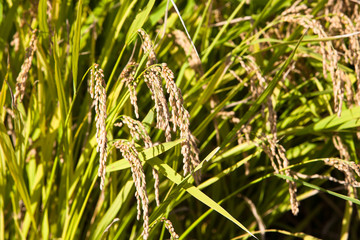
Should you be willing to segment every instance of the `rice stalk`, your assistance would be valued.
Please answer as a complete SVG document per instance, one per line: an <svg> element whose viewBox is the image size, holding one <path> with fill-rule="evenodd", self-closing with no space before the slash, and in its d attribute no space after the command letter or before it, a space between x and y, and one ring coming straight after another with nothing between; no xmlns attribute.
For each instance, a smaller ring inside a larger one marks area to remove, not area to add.
<svg viewBox="0 0 360 240"><path fill-rule="evenodd" d="M93 70L91 69L89 85L89 91L95 107L96 117L95 116L96 128L96 138L98 144L96 150L100 153L98 175L101 179L100 188L102 190L104 189L105 181L105 173L106 175L105 165L107 158L107 143L106 120L107 116L106 109L106 98L107 100L106 91L106 86L104 78L103 70L99 68L99 64L94 64Z"/></svg>

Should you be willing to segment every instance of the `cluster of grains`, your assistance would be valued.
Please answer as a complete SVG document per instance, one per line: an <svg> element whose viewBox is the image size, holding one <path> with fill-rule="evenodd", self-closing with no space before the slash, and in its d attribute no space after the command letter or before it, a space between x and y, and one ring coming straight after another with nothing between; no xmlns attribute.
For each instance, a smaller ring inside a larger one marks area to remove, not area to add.
<svg viewBox="0 0 360 240"><path fill-rule="evenodd" d="M177 126L180 130L180 137L186 139L182 144L181 152L183 156L183 161L184 165L183 167L185 175L193 170L193 168L197 166L199 162L199 151L196 144L195 138L192 134L189 128L190 124L189 121L190 115L186 109L184 108L184 104L182 96L181 91L176 85L174 80L174 76L173 72L169 69L165 63L163 63L162 66L161 76L165 79L167 93L169 94L169 102L172 109L171 113L173 125L173 131L176 131Z"/></svg>
<svg viewBox="0 0 360 240"><path fill-rule="evenodd" d="M322 55L323 74L326 78L328 71L333 84L334 102L334 109L336 113L340 116L344 97L344 84L341 78L340 70L338 66L339 55L330 41L324 42L320 41L320 46L319 51ZM328 36L319 20L317 20L310 13L306 14L298 13L302 10L307 10L307 8L302 5L297 7L293 6L290 10L284 12L281 16L281 21L300 25L307 29L310 29L317 35L321 38L327 38Z"/></svg>
<svg viewBox="0 0 360 240"><path fill-rule="evenodd" d="M265 108L269 109L268 110L267 117L267 123L271 133L272 137L267 135L264 140L266 140L261 142L261 146L270 159L272 165L276 173L280 173L281 169L289 167L289 162L286 156L286 151L284 147L278 143L277 130L276 123L277 125L277 115L274 109L271 97L270 95L267 99L266 103L262 105L262 115L265 116ZM264 90L267 84L265 79L262 75L260 70L255 61L253 57L249 56L247 59L247 65L242 58L238 58L240 64L246 71L250 77L250 89L252 93L252 99L257 99ZM295 215L297 215L299 211L299 203L296 197L297 188L295 182L287 180L289 187L290 200L292 212ZM287 176L294 177L294 175L289 169L283 170ZM246 128L240 130L248 130L249 126ZM238 137L242 133L238 132ZM265 142L268 142L269 145L266 145Z"/></svg>
<svg viewBox="0 0 360 240"><path fill-rule="evenodd" d="M240 64L246 71L250 77L250 90L252 99L255 100L259 97L264 90L266 86L266 81L264 77L262 76L260 68L257 65L253 56L247 56L247 64L245 63L243 59L239 57L237 58ZM262 103L261 110L262 116L265 117L265 115L264 110L266 106Z"/></svg>
<svg viewBox="0 0 360 240"><path fill-rule="evenodd" d="M286 151L283 146L277 143L274 138L267 137L261 142L261 146L264 151L268 156L273 167L276 173L281 173L279 172L284 171L287 176L294 177L294 175L289 169L283 170L282 169L286 168L289 166L289 162L286 156ZM290 201L292 213L295 215L297 215L299 211L299 203L296 196L297 189L296 184L295 182L289 180L285 181L288 183L289 187ZM266 140L270 144L268 145L264 144Z"/></svg>
<svg viewBox="0 0 360 240"><path fill-rule="evenodd" d="M97 146L97 150L100 154L98 175L101 179L100 189L102 190L104 188L105 178L105 165L107 157L107 145L106 122L107 115L106 110L106 98L107 100L103 70L99 68L99 67L96 63L91 71L91 76L89 84L90 85L89 90L92 99L95 106L96 118L95 117L96 127L96 137L98 145Z"/></svg>
<svg viewBox="0 0 360 240"><path fill-rule="evenodd" d="M163 222L165 225L165 227L169 232L171 236L171 239L179 239L179 237L177 233L176 233L172 223L170 220L165 218L166 217L161 217L161 218L156 220L153 224L153 226L154 226L159 223L159 221Z"/></svg>
<svg viewBox="0 0 360 240"><path fill-rule="evenodd" d="M338 1L330 0L325 7L325 21L330 24L328 28L331 35L346 35L360 31L360 19L359 4L351 1ZM345 82L346 100L347 107L351 108L355 104L360 107L360 51L359 34L353 34L348 37L348 41L340 40L334 41L335 48L340 52L344 59L345 63L352 65L355 71L356 81L356 88L353 88L353 84L349 77L349 74L344 73L344 71L340 70L340 77ZM360 139L360 132L357 132L358 139Z"/></svg>
<svg viewBox="0 0 360 240"><path fill-rule="evenodd" d="M262 77L261 71L257 65L253 56L247 56L246 61L247 59L247 63L245 63L244 59L243 59L239 57L237 58L240 64L246 71L249 75L252 75L249 80L250 80L250 91L252 95L253 99L257 99L260 96L264 89L266 85L266 81L263 76Z"/></svg>
<svg viewBox="0 0 360 240"><path fill-rule="evenodd" d="M164 222L166 228L169 232L173 240L174 239L178 239L179 237L177 233L175 231L173 225L171 221L163 217L162 216L161 221Z"/></svg>
<svg viewBox="0 0 360 240"><path fill-rule="evenodd" d="M151 93L151 96L154 101L157 114L157 125L156 127L165 131L166 141L171 141L171 130L169 122L170 120L170 114L168 108L167 101L163 92L162 85L162 80L160 74L161 70L159 66L155 65L156 61L156 57L153 45L148 34L142 30L138 30L143 39L142 47L144 52L148 54L148 59L146 65L147 68L144 75L144 80Z"/></svg>
<svg viewBox="0 0 360 240"><path fill-rule="evenodd" d="M130 61L126 66L122 72L120 76L120 77L127 87L128 87L130 95L130 101L134 108L134 111L136 118L139 118L138 110L137 99L136 90L137 84L134 78L136 70L136 69L138 65L136 62L132 61Z"/></svg>
<svg viewBox="0 0 360 240"><path fill-rule="evenodd" d="M20 45L20 41L19 32L16 32L13 36L13 38L11 42L10 41L10 46L12 46L13 47L15 52L18 52L19 50Z"/></svg>
<svg viewBox="0 0 360 240"><path fill-rule="evenodd" d="M325 164L333 167L339 170L344 173L345 177L345 180L340 180L334 177L330 176L322 175L318 174L308 175L300 173L295 173L296 176L300 178L307 179L323 179L338 183L345 186L354 188L354 192L356 192L356 188L360 187L360 182L356 181L355 176L353 172L355 172L357 176L360 176L360 169L359 165L355 164L354 162L343 160L331 158L327 158L323 160Z"/></svg>
<svg viewBox="0 0 360 240"><path fill-rule="evenodd" d="M142 235L145 240L149 237L149 213L148 208L149 202L146 190L146 181L145 176L142 165L138 156L139 155L136 149L134 143L122 140L119 140L113 144L115 147L120 150L124 158L127 159L130 165L133 179L135 185L136 191L135 196L137 200L137 212L138 210L137 218L139 221L141 214L141 205L142 209L143 221L144 221L143 226L144 229Z"/></svg>
<svg viewBox="0 0 360 240"><path fill-rule="evenodd" d="M134 139L138 140L142 140L144 142L145 148L149 148L153 147L153 144L143 124L139 121L133 119L125 115L121 118L123 118L122 123L116 123L115 126L117 126L121 127L123 123L127 125L130 130L130 134L132 137L134 143ZM155 180L154 188L155 190L155 199L158 206L160 205L159 194L159 176L157 170L153 168L152 172Z"/></svg>
<svg viewBox="0 0 360 240"><path fill-rule="evenodd" d="M7 134L11 137L14 142L16 141L16 136L13 121L14 118L15 120L15 114L13 110L9 108L5 108L7 113L6 119L7 127Z"/></svg>
<svg viewBox="0 0 360 240"><path fill-rule="evenodd" d="M247 198L247 197L240 194L239 194L246 202L250 208L250 209L254 216L256 220L259 227L259 228L261 235L261 239L265 239L265 233L266 227L261 216L256 208L256 206L251 199Z"/></svg>
<svg viewBox="0 0 360 240"><path fill-rule="evenodd" d="M334 136L333 137L333 141L335 148L339 151L341 159L343 159L344 160L325 159L325 164L333 166L337 169L341 171L345 174L345 185L349 186L360 186L360 185L356 180L354 176L353 171L359 176L360 176L360 169L358 165L353 162L350 161L350 156L346 147L343 143L341 139L338 135ZM349 187L348 191L351 192L351 190ZM356 192L356 189L353 190Z"/></svg>
<svg viewBox="0 0 360 240"><path fill-rule="evenodd" d="M346 35L344 34L355 33L360 31L360 6L357 2L349 1L338 1L330 0L327 4L325 8L325 15L328 16L327 21L330 21L330 25L329 27L330 31ZM346 102L348 107L351 108L353 104L360 106L360 47L359 38L358 34L354 34L347 39L349 39L348 44L341 40L337 41L338 45L337 48L344 54L345 62L350 64L354 67L355 71L356 81L356 88L352 87L352 82L347 74L342 74L342 78L344 79L347 96L347 100ZM358 139L360 139L360 131L358 131L357 134Z"/></svg>
<svg viewBox="0 0 360 240"><path fill-rule="evenodd" d="M321 42L319 42L320 48L311 47L318 51L322 56L323 75L326 79L328 72L333 83L334 104L334 110L340 117L342 106L346 104L349 109L355 105L360 106L360 47L358 31L360 31L360 14L359 9L360 5L355 1L341 1L329 0L326 4L321 18L316 18L311 14L311 9L304 4L299 6L300 0L295 2L292 7L282 13L281 20L292 24L297 24L310 29L321 38L325 38L329 36L341 35L347 38L343 39ZM300 177L327 179L347 186L349 195L356 194L356 189L360 184L356 181L354 172L359 176L359 166L350 161L351 157L342 139L337 134L332 138L335 149L337 149L342 160L334 159L326 159L325 163L334 167L344 173L345 177L344 181L335 178L331 176L317 175L319 174L308 176L298 173L295 174ZM341 60L352 67L354 69L356 81L355 84L349 73L338 67L338 61ZM360 132L357 132L358 137L360 140ZM343 100L346 92L346 101Z"/></svg>
<svg viewBox="0 0 360 240"><path fill-rule="evenodd" d="M355 187L359 187L360 185L360 183L355 180L354 173L352 172L355 172L357 176L360 176L360 166L355 163L351 161L336 159L328 158L324 160L325 164L332 166L341 171L344 172L345 176L345 184L348 185Z"/></svg>
<svg viewBox="0 0 360 240"><path fill-rule="evenodd" d="M360 6L358 1L350 0L343 1L329 0L325 6L325 15L331 15L332 13L336 13L334 14L341 12L351 17L352 20L357 20L360 16L359 8ZM358 24L357 22L354 23Z"/></svg>
<svg viewBox="0 0 360 240"><path fill-rule="evenodd" d="M34 53L36 50L36 31L38 30L34 30L31 37L29 46L26 50L26 53L24 62L21 67L21 70L16 80L16 87L14 97L15 101L15 105L19 99L20 103L21 102L24 96L25 91L26 87L26 82L31 65Z"/></svg>
<svg viewBox="0 0 360 240"><path fill-rule="evenodd" d="M179 30L175 30L171 33L174 37L175 43L181 47L185 52L185 54L189 56L188 58L189 66L193 69L201 76L204 74L202 67L201 62L199 58L196 53L192 47L191 43L184 32Z"/></svg>
<svg viewBox="0 0 360 240"><path fill-rule="evenodd" d="M249 124L244 124L237 132L237 139L238 145L246 144L250 144L251 142L250 137L251 129L251 125ZM234 115L237 114L233 111L221 111L216 115L219 117L224 120L230 119L229 120L229 121L235 124L238 124L240 121L241 120ZM246 161L244 165L245 169L245 174L246 176L250 174L250 165L249 161Z"/></svg>
<svg viewBox="0 0 360 240"><path fill-rule="evenodd" d="M286 151L284 147L278 143L277 130L277 115L273 107L273 104L270 96L267 100L268 114L268 121L270 124L270 130L273 137L271 140L268 136L267 139L270 145L270 150L271 150L269 155L270 159L275 157L280 168L286 168L289 166L289 162L286 156ZM299 203L296 196L297 189L295 181L286 180L289 186L290 201L292 213L295 215L297 215L299 211ZM293 177L295 176L288 168L285 171L286 176ZM275 171L279 171L275 164L274 160L271 160Z"/></svg>
<svg viewBox="0 0 360 240"><path fill-rule="evenodd" d="M148 35L142 30L139 31L143 39L142 49L143 47L144 52L148 54L147 68L144 75L145 81L151 92L152 98L155 102L155 106L157 114L157 128L161 129L165 131L166 141L171 141L171 135L170 120L173 124L173 131L176 131L177 127L180 129L180 137L186 139L182 144L181 152L183 156L184 170L184 175L189 173L199 164L199 151L197 147L195 138L192 134L189 127L189 120L190 116L188 112L185 108L182 96L180 89L176 86L173 73L165 63L158 65L154 65L156 62L156 57L152 43ZM167 100L163 92L162 83L163 78L165 81L167 93L169 94L169 102L171 109L171 115L168 107Z"/></svg>

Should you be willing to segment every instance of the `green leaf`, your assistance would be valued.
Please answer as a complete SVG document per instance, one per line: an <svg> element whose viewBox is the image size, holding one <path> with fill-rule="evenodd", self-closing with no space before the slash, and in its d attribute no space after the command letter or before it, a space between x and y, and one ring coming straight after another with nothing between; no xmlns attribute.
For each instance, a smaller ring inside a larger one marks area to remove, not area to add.
<svg viewBox="0 0 360 240"><path fill-rule="evenodd" d="M12 147L11 141L8 135L4 124L0 121L0 154L1 158L6 160L6 163L15 183L17 190L23 201L27 211L29 214L33 229L37 234L37 225L36 221L32 212L31 203L30 197L28 192L22 173L18 170L21 170L17 163L15 155L13 145Z"/></svg>
<svg viewBox="0 0 360 240"><path fill-rule="evenodd" d="M77 15L76 20L74 25L72 43L72 55L71 59L72 65L73 87L74 92L76 92L77 86L78 63L80 47L81 24L82 13L82 0L78 1L77 11Z"/></svg>
<svg viewBox="0 0 360 240"><path fill-rule="evenodd" d="M132 23L127 33L125 42L127 46L132 40L133 40L136 35L138 30L143 26L149 15L151 10L152 9L155 2L155 0L149 0L145 8L136 15L135 19Z"/></svg>
<svg viewBox="0 0 360 240"><path fill-rule="evenodd" d="M54 62L55 80L55 84L60 107L61 113L61 120L65 122L66 115L68 107L65 94L63 80L62 78L60 65L59 58L58 38L58 37L55 33L54 38L54 52L53 50L54 56Z"/></svg>
<svg viewBox="0 0 360 240"><path fill-rule="evenodd" d="M165 163L157 157L156 157L146 161L151 165L159 171L165 176L173 182L177 184L182 184L182 188L190 194L201 202L217 212L234 223L242 229L257 239L249 230L238 221L229 213L222 207L196 187L187 182L186 178L184 182L184 178Z"/></svg>
<svg viewBox="0 0 360 240"><path fill-rule="evenodd" d="M129 16L131 13L133 8L137 1L131 1L129 5L125 5L120 9L119 9L110 29L111 34L108 34L108 35L105 41L104 46L108 46L107 47L102 49L102 51L100 59L104 58L101 65L103 69L108 62L108 59L113 56L113 46L115 45L125 21Z"/></svg>
<svg viewBox="0 0 360 240"><path fill-rule="evenodd" d="M97 225L95 231L95 232L91 237L90 239L101 239L102 234L103 236L104 231L106 228L113 220L119 211L121 207L125 202L126 201L131 189L132 189L133 184L133 180L128 180L122 188L113 202L105 214Z"/></svg>
<svg viewBox="0 0 360 240"><path fill-rule="evenodd" d="M327 117L307 127L300 132L300 134L304 134L316 131L322 131L334 129L340 129L338 128L344 129L344 125L350 121L354 121L354 125L351 125L347 127L351 128L360 124L360 107L358 106L350 109L344 110L341 115L341 117L339 117L335 114Z"/></svg>
<svg viewBox="0 0 360 240"><path fill-rule="evenodd" d="M47 1L45 0L40 0L38 6L38 19L40 31L45 32L49 32L47 21L47 13L46 15L47 7Z"/></svg>
<svg viewBox="0 0 360 240"><path fill-rule="evenodd" d="M220 37L222 36L229 25L231 20L233 20L237 13L239 12L246 1L244 0L242 0L238 5L233 11L229 18L228 17L225 25L224 25L216 36L214 40L212 41L210 46L206 49L201 59L203 63L207 59L210 53L213 49L216 44L218 44Z"/></svg>

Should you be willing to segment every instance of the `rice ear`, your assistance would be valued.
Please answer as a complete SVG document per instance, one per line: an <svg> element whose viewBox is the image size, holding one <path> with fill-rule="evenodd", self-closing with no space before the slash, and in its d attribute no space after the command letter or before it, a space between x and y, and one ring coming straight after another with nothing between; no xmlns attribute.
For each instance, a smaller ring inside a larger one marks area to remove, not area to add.
<svg viewBox="0 0 360 240"><path fill-rule="evenodd" d="M91 78L90 76L89 90L90 94L93 99L93 103L95 106L96 118L95 116L96 128L96 137L98 145L97 146L97 150L100 154L98 176L101 177L100 189L103 190L105 182L105 165L107 158L107 143L106 120L107 116L106 109L106 98L107 100L106 91L106 86L104 78L103 70L98 67L100 66L94 63L94 68L90 71Z"/></svg>

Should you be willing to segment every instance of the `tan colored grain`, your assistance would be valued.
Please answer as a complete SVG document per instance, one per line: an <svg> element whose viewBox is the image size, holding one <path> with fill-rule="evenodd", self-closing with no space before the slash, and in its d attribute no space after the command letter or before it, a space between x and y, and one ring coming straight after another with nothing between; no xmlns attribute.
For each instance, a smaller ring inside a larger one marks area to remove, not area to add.
<svg viewBox="0 0 360 240"><path fill-rule="evenodd" d="M149 148L153 147L153 144L150 137L147 132L144 126L140 121L136 120L133 119L125 115L122 118L122 122L126 124L130 130L130 135L132 136L133 140L132 142L134 143L134 139L139 140L141 139L144 142L145 148ZM160 205L159 194L159 177L158 173L156 169L153 169L152 171L155 182L154 184L156 205L157 203L158 207ZM116 122L115 126L117 126L121 127L123 125Z"/></svg>
<svg viewBox="0 0 360 240"><path fill-rule="evenodd" d="M175 43L180 46L188 57L189 66L193 69L201 76L204 74L201 63L201 61L196 53L193 48L191 43L186 35L183 31L177 30L175 30L171 33L174 37Z"/></svg>
<svg viewBox="0 0 360 240"><path fill-rule="evenodd" d="M172 223L171 221L163 217L162 216L161 221L164 222L166 228L169 232L171 236L172 239L179 239L179 237L177 233L176 233Z"/></svg>
<svg viewBox="0 0 360 240"><path fill-rule="evenodd" d="M139 118L138 108L137 101L137 96L136 91L137 83L135 79L134 78L136 70L136 69L138 65L136 62L132 61L130 61L124 69L121 74L120 77L127 87L128 87L130 95L130 99L131 103L134 108L134 111L136 118Z"/></svg>
<svg viewBox="0 0 360 240"><path fill-rule="evenodd" d="M96 128L96 137L98 145L97 146L97 151L100 153L98 175L101 177L100 189L103 190L105 182L105 165L107 158L107 143L106 120L107 116L106 109L106 98L107 100L106 91L106 86L104 78L103 70L99 68L99 65L95 64L90 74L91 76L89 85L90 85L89 91L92 98L95 106L96 118L95 116Z"/></svg>
<svg viewBox="0 0 360 240"><path fill-rule="evenodd" d="M36 50L36 38L37 30L33 30L31 38L30 41L29 46L26 50L26 53L24 62L21 67L21 70L16 80L15 95L14 93L15 104L17 104L18 100L22 102L25 92L27 79L34 53Z"/></svg>
<svg viewBox="0 0 360 240"><path fill-rule="evenodd" d="M183 155L184 171L184 175L189 173L199 164L199 151L197 147L196 140L192 134L189 127L190 123L189 120L190 116L188 112L185 108L182 96L180 89L175 85L174 74L167 65L164 63L160 65L155 64L157 61L154 48L149 36L142 30L138 30L143 40L142 48L144 52L148 54L148 59L146 64L147 68L144 74L144 80L151 93L151 96L155 103L155 108L157 113L156 118L156 127L163 130L165 133L166 141L171 141L171 133L170 122L172 122L173 128L173 132L180 128L180 137L186 139L182 143L181 154ZM166 89L169 96L169 100L166 99L163 91L162 82L163 78L165 81ZM170 115L169 104L171 109L171 113Z"/></svg>
<svg viewBox="0 0 360 240"><path fill-rule="evenodd" d="M149 212L148 208L149 202L147 193L146 188L146 181L145 176L141 162L138 156L139 155L136 149L134 144L130 142L122 140L119 140L113 144L115 147L120 150L124 158L129 162L131 169L132 175L136 190L135 196L137 200L138 220L141 214L141 210L142 208L143 222L143 227L144 229L142 235L145 240L149 237ZM141 202L141 207L139 206Z"/></svg>

